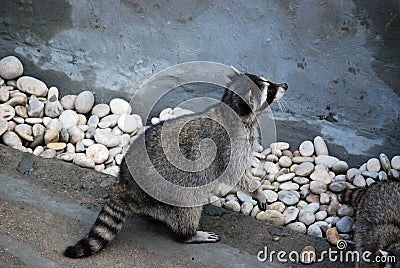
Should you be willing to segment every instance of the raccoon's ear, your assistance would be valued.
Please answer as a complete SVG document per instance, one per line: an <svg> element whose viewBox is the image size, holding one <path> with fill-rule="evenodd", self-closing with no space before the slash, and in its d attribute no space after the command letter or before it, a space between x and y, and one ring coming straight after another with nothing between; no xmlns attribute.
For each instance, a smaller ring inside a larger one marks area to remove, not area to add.
<svg viewBox="0 0 400 268"><path fill-rule="evenodd" d="M231 65L231 68L234 74L239 75L243 74L242 73L234 67Z"/></svg>
<svg viewBox="0 0 400 268"><path fill-rule="evenodd" d="M383 250L379 250L379 252L383 255L381 256L388 257L389 255L389 253L388 252Z"/></svg>

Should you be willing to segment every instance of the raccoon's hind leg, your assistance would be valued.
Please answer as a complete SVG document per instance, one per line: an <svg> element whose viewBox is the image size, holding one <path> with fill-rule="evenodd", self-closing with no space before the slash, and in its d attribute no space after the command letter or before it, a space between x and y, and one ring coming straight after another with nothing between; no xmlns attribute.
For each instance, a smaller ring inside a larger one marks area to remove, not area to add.
<svg viewBox="0 0 400 268"><path fill-rule="evenodd" d="M99 214L97 219L87 235L79 241L73 246L69 246L64 252L64 256L71 258L80 258L90 256L104 248L107 244L113 240L115 236L121 229L123 224L129 213L129 209L121 200L114 198L110 198L106 203Z"/></svg>
<svg viewBox="0 0 400 268"><path fill-rule="evenodd" d="M168 205L162 204L162 205L148 209L146 213L154 218L159 220L167 224L170 228L177 236L177 241L184 243L210 243L217 242L220 240L218 236L211 232L198 231L197 228L198 228L202 211L202 207L176 207Z"/></svg>

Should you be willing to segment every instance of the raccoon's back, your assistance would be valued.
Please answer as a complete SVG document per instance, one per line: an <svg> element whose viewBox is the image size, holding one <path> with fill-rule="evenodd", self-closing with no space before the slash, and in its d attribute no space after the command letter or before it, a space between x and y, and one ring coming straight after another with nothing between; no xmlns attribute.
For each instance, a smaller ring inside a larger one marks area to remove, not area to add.
<svg viewBox="0 0 400 268"><path fill-rule="evenodd" d="M361 224L372 225L386 224L388 223L397 225L400 229L400 183L398 182L389 180L375 183L365 190L362 195L357 206L357 227Z"/></svg>

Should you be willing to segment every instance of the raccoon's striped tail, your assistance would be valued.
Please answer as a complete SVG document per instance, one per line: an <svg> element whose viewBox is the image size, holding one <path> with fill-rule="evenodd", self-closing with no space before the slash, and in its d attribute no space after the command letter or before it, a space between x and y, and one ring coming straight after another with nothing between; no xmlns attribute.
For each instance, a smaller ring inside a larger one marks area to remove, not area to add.
<svg viewBox="0 0 400 268"><path fill-rule="evenodd" d="M364 194L366 189L362 189L358 188L356 189L350 189L346 190L344 197L344 203L345 203L352 206L352 207L356 208L362 198Z"/></svg>
<svg viewBox="0 0 400 268"><path fill-rule="evenodd" d="M104 206L98 216L96 221L87 235L79 241L73 246L69 246L64 252L64 256L71 258L78 258L87 257L96 253L105 247L108 243L112 241L116 235L121 229L123 224L128 216L129 210L127 206L115 200L110 199Z"/></svg>

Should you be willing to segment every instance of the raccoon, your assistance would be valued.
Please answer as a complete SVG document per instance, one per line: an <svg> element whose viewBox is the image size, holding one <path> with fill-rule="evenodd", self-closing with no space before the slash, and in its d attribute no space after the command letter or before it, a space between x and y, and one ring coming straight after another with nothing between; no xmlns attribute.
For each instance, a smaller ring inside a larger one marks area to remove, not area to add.
<svg viewBox="0 0 400 268"><path fill-rule="evenodd" d="M170 182L185 187L194 187L212 182L233 162L236 170L244 171L249 168L252 151L252 147L257 140L257 116L272 102L282 97L288 88L286 83L273 83L260 76L242 73L233 68L232 72L231 83L227 88L236 88L235 92L226 88L221 102L202 113L188 115L162 122L149 128L142 134L151 163L159 173ZM88 234L74 245L67 248L64 252L64 256L71 258L87 257L103 249L115 236L120 230L128 215L141 213L165 223L177 236L177 240L184 243L198 243L217 242L221 239L213 232L197 231L203 206L177 206L160 201L157 197L149 195L136 181L137 176L136 169L142 165L141 158L137 159L133 168L129 170L128 159L136 153L140 145L137 138L132 144L121 164L120 172L116 184ZM179 142L180 153L187 159L195 162L203 156L199 144L205 139L211 139L216 147L215 159L207 169L196 172L185 171L176 167L168 160L162 147L161 135L169 141L169 135L162 132L168 125L180 129ZM242 172L236 187L252 193L253 197L257 199L261 208L265 210L266 200L259 182L255 181L248 172ZM226 114L225 106L233 110L244 127L237 127L233 126L236 143L232 145L228 142L230 137L220 124L235 124ZM216 189L212 189L212 195L223 193L223 185L219 185ZM243 80L249 80L252 86L239 82ZM190 199L194 197L185 195L177 198ZM151 175L144 174L145 178L152 179Z"/></svg>
<svg viewBox="0 0 400 268"><path fill-rule="evenodd" d="M400 182L389 180L374 183L368 189L359 189L346 192L346 202L356 208L356 215L355 219L356 227L354 238L355 243L358 250L361 254L366 251L369 251L373 254L367 258L374 261L376 256L383 257L394 256L396 261L395 263L361 262L360 267L400 267Z"/></svg>

